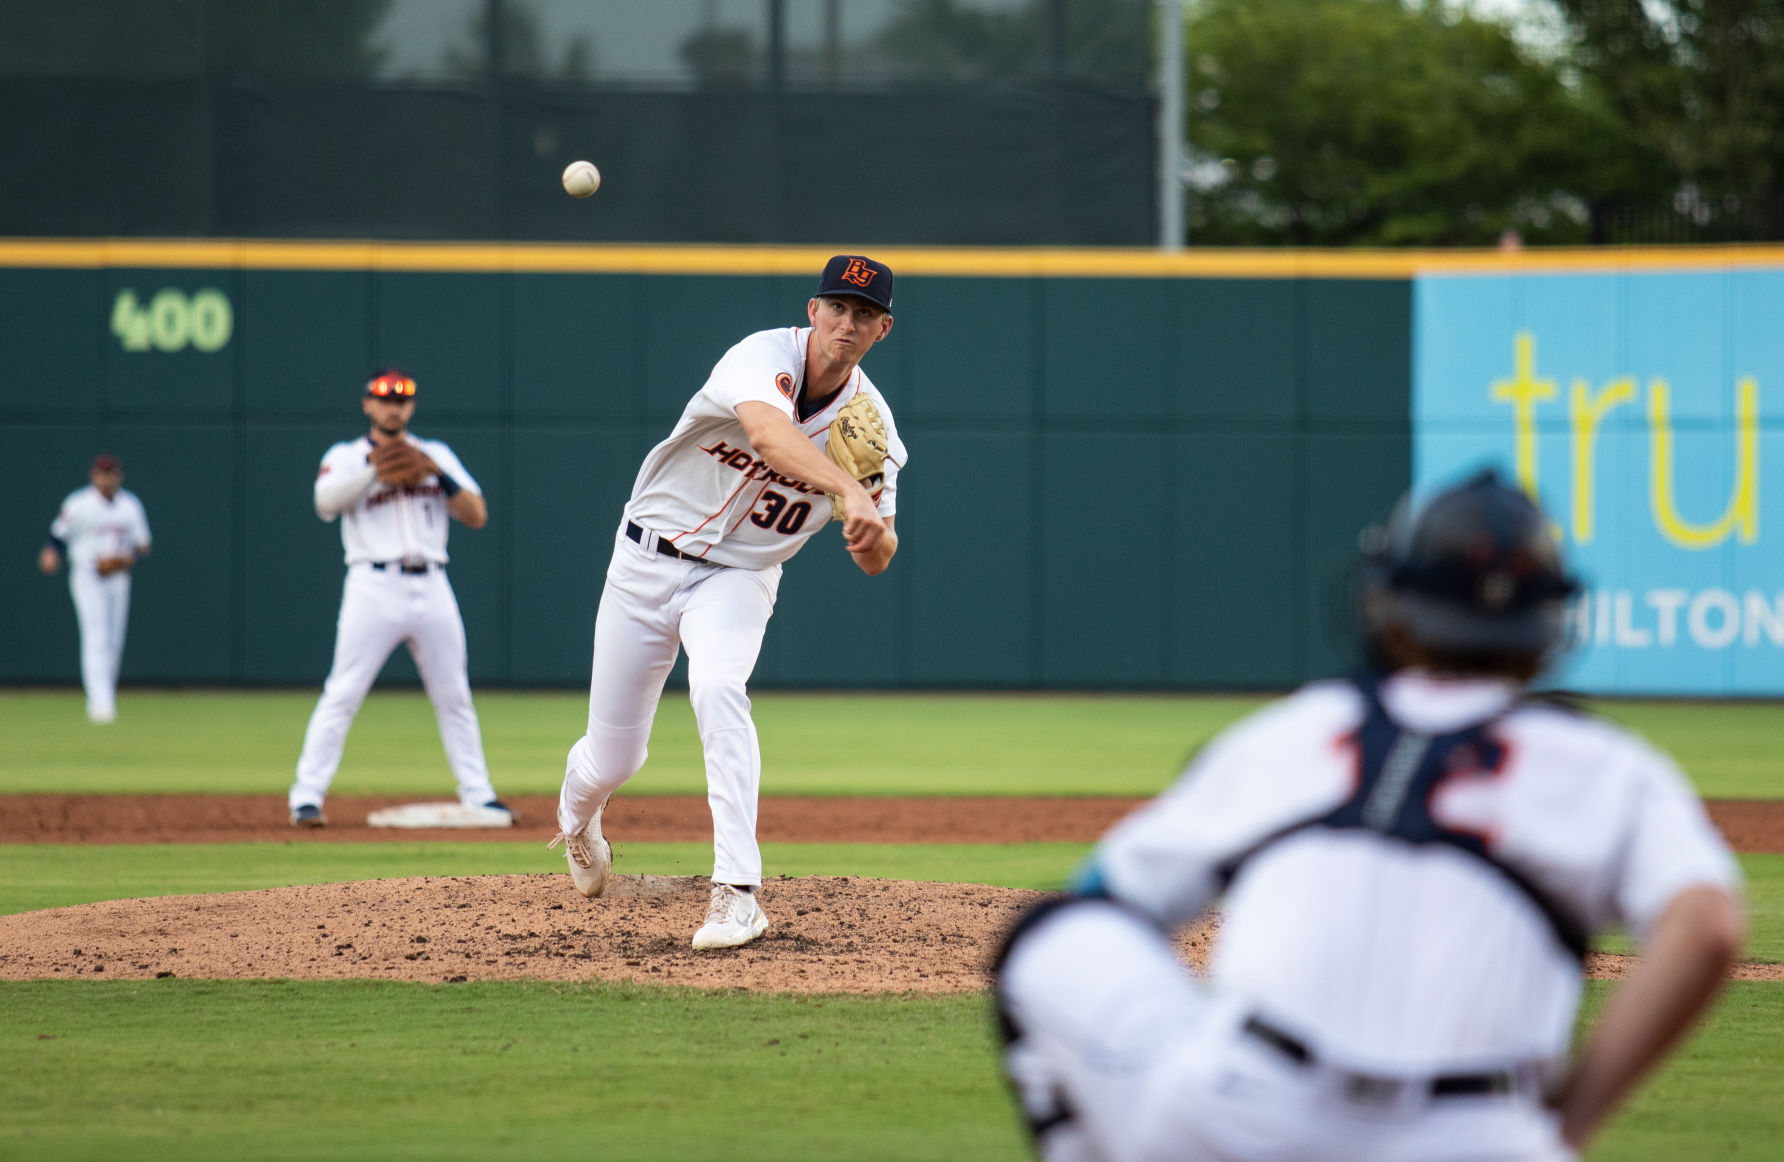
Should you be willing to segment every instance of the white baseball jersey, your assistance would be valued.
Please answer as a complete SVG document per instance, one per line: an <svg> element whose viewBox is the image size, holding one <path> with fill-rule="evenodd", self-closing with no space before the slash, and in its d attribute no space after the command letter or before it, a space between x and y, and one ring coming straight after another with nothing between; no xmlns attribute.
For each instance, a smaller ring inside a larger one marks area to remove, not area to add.
<svg viewBox="0 0 1784 1162"><path fill-rule="evenodd" d="M1213 973L1217 988L1307 1039L1319 1059L1354 1069L1413 1073L1470 1061L1559 1063L1567 1048L1580 989L1580 969L1528 892L1485 860L1445 843L1406 843L1369 830L1315 827L1275 841L1240 865L1226 896ZM1540 703L1510 707L1520 688L1505 681L1453 679L1405 671L1379 687L1388 719L1418 736L1444 735L1506 712L1487 732L1486 758L1477 750L1451 754L1425 803L1439 826L1483 838L1486 852L1592 931L1621 922L1640 940L1678 892L1697 885L1738 886L1737 865L1683 777L1664 756L1621 728ZM1329 812L1356 792L1366 700L1350 682L1314 683L1218 736L1168 792L1121 823L1102 843L1093 863L1109 894L1172 927L1197 915L1220 887L1221 866L1289 826ZM1379 777L1386 783L1395 762L1391 751Z"/></svg>
<svg viewBox="0 0 1784 1162"><path fill-rule="evenodd" d="M315 485L315 504L318 515L327 522L341 516L345 563L376 562L447 563L448 499L437 475L429 475L413 486L393 487L380 482L368 458L373 446L369 436L335 444L323 455ZM404 438L419 448L462 489L481 495L481 489L448 446L441 442L408 435Z"/></svg>
<svg viewBox="0 0 1784 1162"><path fill-rule="evenodd" d="M750 335L731 348L717 363L704 387L691 399L671 434L645 457L624 514L682 551L721 565L760 570L786 561L831 518L831 506L824 492L776 473L754 454L735 409L740 403L759 402L777 407L822 450L828 440L828 428L841 406L862 392L871 396L886 425L889 452L877 501L882 517L896 514L896 481L907 456L886 401L859 366L824 408L802 417L795 406L803 387L809 328L780 328Z"/></svg>
<svg viewBox="0 0 1784 1162"><path fill-rule="evenodd" d="M109 501L96 486L89 485L68 495L51 525L51 534L65 544L70 569L91 570L99 559L118 556L132 557L151 544L151 538L144 509L137 497L127 490L121 489Z"/></svg>

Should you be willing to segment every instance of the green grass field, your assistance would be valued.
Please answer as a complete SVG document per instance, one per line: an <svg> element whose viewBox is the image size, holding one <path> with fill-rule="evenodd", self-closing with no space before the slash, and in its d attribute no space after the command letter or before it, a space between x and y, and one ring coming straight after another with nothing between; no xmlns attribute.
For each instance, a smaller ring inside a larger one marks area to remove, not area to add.
<svg viewBox="0 0 1784 1162"><path fill-rule="evenodd" d="M780 1162L787 1159L1021 1159L1026 1149L997 1073L989 1010L983 997L797 997L606 985L143 981L30 983L4 986L0 1034L11 1068L0 1104L0 1155L23 1158L490 1159L557 1157ZM1592 1162L1763 1156L1784 1126L1774 1092L1784 989L1737 983L1709 1023L1593 1150ZM1598 1008L1606 989L1589 989L1588 1009Z"/></svg>
<svg viewBox="0 0 1784 1162"><path fill-rule="evenodd" d="M768 694L753 699L765 760L765 794L1153 794L1174 778L1187 756L1219 729L1263 702L1259 698L1192 695ZM85 723L80 695L69 691L0 691L0 792L277 792L289 785L314 692L126 691L116 725L98 730ZM1773 757L1784 732L1784 704L1615 702L1600 708L1674 753L1707 798L1784 798L1784 771ZM419 692L380 692L371 697L354 724L335 793L438 793L451 787L430 707ZM583 730L587 698L578 692L495 692L476 696L490 768L500 792L556 793L567 749ZM684 693L666 696L652 734L648 764L627 793L704 793L704 777L693 717ZM862 738L875 739L878 749L863 753Z"/></svg>
<svg viewBox="0 0 1784 1162"><path fill-rule="evenodd" d="M532 1158L549 1154L634 1159L1017 1159L1027 1154L997 1073L984 997L794 997L608 985L161 981L0 983L0 1158ZM1172 696L774 695L757 698L769 793L1147 794L1164 786L1193 747L1258 700ZM0 791L279 792L287 785L312 694L125 691L116 727L90 729L73 692L0 692ZM190 846L0 845L0 914L102 899L412 875L557 871L561 860L540 845L501 842L341 844L285 842ZM1775 1100L1784 986L1738 983L1704 1029L1608 1131L1591 1162L1763 1155L1784 1136L1784 1109ZM765 844L769 874L842 874L1055 887L1088 846L1067 843L993 846ZM1784 722L1776 705L1616 703L1604 708L1673 751L1708 796L1784 797L1767 755ZM440 794L450 788L430 711L418 694L378 694L357 722L337 791ZM565 748L581 729L581 695L498 693L478 697L492 768L505 793L555 791ZM666 700L636 793L702 791L698 746L684 697ZM1784 856L1746 856L1755 957L1784 961ZM623 844L620 871L699 875L710 865L707 844ZM884 739L885 755L846 759L863 733ZM1591 985L1588 1012L1607 990Z"/></svg>

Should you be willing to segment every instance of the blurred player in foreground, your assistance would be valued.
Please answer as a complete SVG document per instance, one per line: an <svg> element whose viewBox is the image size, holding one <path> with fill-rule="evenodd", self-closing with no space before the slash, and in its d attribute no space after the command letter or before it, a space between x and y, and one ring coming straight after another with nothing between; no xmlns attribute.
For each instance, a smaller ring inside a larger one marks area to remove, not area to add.
<svg viewBox="0 0 1784 1162"><path fill-rule="evenodd" d="M892 326L892 272L865 256L832 257L807 308L809 328L778 328L747 336L722 357L669 436L646 456L622 518L596 620L588 730L569 752L558 816L574 883L585 897L603 893L612 859L599 819L609 797L641 768L660 693L681 646L688 650L690 695L704 750L715 847L710 908L691 944L698 949L736 947L760 937L770 923L755 896L763 872L755 832L762 763L746 690L776 598L782 565L834 517L842 522L843 545L864 574L883 573L898 547L893 529L897 475L907 458L885 401L858 364Z"/></svg>
<svg viewBox="0 0 1784 1162"><path fill-rule="evenodd" d="M88 485L68 495L52 525L50 538L39 553L39 568L45 575L55 575L65 556L69 566L69 584L77 616L81 643L81 671L89 722L107 725L116 719L115 691L127 629L132 569L137 559L150 552L151 538L143 506L134 494L122 488L123 472L118 457L103 452L92 460Z"/></svg>
<svg viewBox="0 0 1784 1162"><path fill-rule="evenodd" d="M1576 589L1538 508L1487 472L1415 506L1403 504L1385 528L1366 535L1362 613L1374 672L1354 680L1316 683L1223 732L1167 792L1110 831L1070 894L1025 916L1006 944L995 978L1006 1041L1005 1065L1044 1159L1323 1160L1398 1162L1573 1159L1641 1076L1657 1065L1706 1008L1738 954L1744 928L1735 863L1686 781L1668 760L1628 732L1525 693L1563 639L1565 602ZM1571 1068L1566 1064L1589 934L1622 922L1642 945L1640 967L1618 987ZM1210 982L1192 979L1166 938L1225 892Z"/></svg>
<svg viewBox="0 0 1784 1162"><path fill-rule="evenodd" d="M459 802L487 826L511 826L512 817L491 786L467 674L467 645L460 611L445 572L449 517L477 530L487 523L487 508L479 487L446 444L413 436L406 430L415 410L416 382L400 371L386 371L368 381L361 408L370 421L369 434L333 445L323 456L314 488L316 514L327 522L339 517L347 567L332 667L308 726L288 801L294 826L324 826L323 802L340 763L350 725L383 664L399 643L407 643L434 709L448 762L457 780Z"/></svg>

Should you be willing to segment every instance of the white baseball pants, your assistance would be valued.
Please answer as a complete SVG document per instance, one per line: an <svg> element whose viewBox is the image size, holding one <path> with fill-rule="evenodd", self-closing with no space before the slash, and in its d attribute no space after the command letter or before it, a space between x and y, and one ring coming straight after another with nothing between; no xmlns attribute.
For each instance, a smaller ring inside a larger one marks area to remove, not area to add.
<svg viewBox="0 0 1784 1162"><path fill-rule="evenodd" d="M466 638L456 599L444 571L436 566L424 574L403 574L393 566L381 572L363 563L350 566L345 580L332 668L307 728L294 784L289 791L289 806L322 805L340 763L350 725L384 663L399 643L407 644L435 713L448 763L456 779L460 803L479 806L496 798L486 765L478 721L468 683Z"/></svg>
<svg viewBox="0 0 1784 1162"><path fill-rule="evenodd" d="M111 722L115 716L115 694L127 629L131 573L125 569L102 578L93 567L70 566L69 585L76 612L81 644L81 672L88 718L96 722Z"/></svg>
<svg viewBox="0 0 1784 1162"><path fill-rule="evenodd" d="M999 999L1017 1035L1005 1051L1005 1069L1036 1132L1040 1156L1048 1162L1568 1162L1575 1156L1560 1143L1554 1117L1527 1094L1431 1097L1427 1086L1407 1085L1391 1105L1361 1104L1344 1094L1339 1073L1296 1061L1241 1028L1248 1011L1239 1001L1210 991L1176 960L1171 947L1151 926L1112 904L1088 903L1063 907L1018 938L998 977Z"/></svg>
<svg viewBox="0 0 1784 1162"><path fill-rule="evenodd" d="M691 699L702 743L714 833L714 881L739 885L761 884L761 858L755 835L761 757L746 690L777 595L781 567L754 571L678 560L650 550L626 538L621 527L596 619L587 734L570 749L559 807L559 825L569 835L581 831L612 794L644 765L652 721L667 677L681 647L687 648Z"/></svg>

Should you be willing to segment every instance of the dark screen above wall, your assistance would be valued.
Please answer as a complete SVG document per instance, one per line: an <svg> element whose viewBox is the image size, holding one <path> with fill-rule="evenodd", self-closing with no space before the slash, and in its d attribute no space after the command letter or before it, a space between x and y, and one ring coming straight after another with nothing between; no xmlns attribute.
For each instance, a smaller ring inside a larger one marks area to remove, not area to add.
<svg viewBox="0 0 1784 1162"><path fill-rule="evenodd" d="M818 93L606 92L581 89L462 88L45 79L0 81L0 156L26 163L0 165L0 236L209 236L499 240L869 244L1147 244L1156 232L1151 102L1146 96L1044 84L998 89L907 91L860 98ZM587 201L567 197L558 182L564 164L591 159L603 170L603 188Z"/></svg>

